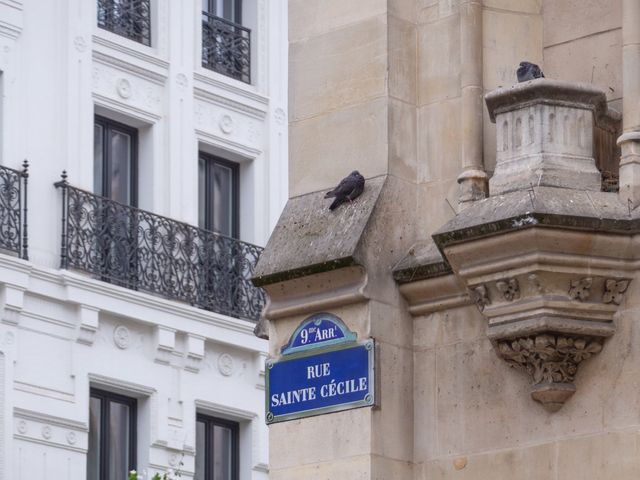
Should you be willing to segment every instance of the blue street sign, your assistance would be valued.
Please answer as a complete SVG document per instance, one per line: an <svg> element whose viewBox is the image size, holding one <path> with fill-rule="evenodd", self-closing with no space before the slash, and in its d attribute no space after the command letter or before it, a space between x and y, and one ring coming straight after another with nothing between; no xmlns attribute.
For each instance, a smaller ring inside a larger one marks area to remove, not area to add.
<svg viewBox="0 0 640 480"><path fill-rule="evenodd" d="M283 355L278 359L268 359L266 371L266 421L270 423L353 408L373 405L375 389L374 362L374 341L370 339L362 343L355 342L356 335L347 328L341 320L333 315L324 313L315 315L303 322L293 334L290 341L283 349Z"/></svg>

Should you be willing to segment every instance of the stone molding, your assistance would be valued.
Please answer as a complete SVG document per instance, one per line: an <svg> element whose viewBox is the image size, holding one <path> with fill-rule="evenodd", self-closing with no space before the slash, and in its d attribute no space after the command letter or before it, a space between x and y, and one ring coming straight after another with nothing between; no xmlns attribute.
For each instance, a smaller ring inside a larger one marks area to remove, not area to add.
<svg viewBox="0 0 640 480"><path fill-rule="evenodd" d="M75 420L71 420L46 414L15 407L13 414L15 427L13 437L28 442L42 444L58 448L69 450L80 453L86 453L88 446L88 428L86 424Z"/></svg>

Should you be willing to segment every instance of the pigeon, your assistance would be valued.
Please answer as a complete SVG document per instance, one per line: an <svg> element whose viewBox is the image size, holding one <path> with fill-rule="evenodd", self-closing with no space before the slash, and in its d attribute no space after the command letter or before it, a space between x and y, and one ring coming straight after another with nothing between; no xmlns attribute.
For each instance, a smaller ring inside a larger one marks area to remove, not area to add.
<svg viewBox="0 0 640 480"><path fill-rule="evenodd" d="M335 198L329 208L332 211L347 201L352 201L360 195L363 191L365 182L365 178L357 171L353 171L350 175L342 179L336 188L326 193L325 198Z"/></svg>
<svg viewBox="0 0 640 480"><path fill-rule="evenodd" d="M529 62L523 61L522 63L521 61L517 70L517 76L518 82L523 82L531 80L538 78L544 78L544 74L538 65Z"/></svg>

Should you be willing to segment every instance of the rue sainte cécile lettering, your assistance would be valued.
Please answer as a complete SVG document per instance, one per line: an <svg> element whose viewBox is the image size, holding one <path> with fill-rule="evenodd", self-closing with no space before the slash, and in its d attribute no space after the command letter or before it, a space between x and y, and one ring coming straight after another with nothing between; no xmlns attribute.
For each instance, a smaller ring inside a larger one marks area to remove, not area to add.
<svg viewBox="0 0 640 480"><path fill-rule="evenodd" d="M338 382L334 379L318 388L316 386L312 386L284 392L271 395L271 406L275 407L316 400L318 394L323 398L328 398L341 395L363 391L368 389L366 377L361 377L357 379L351 379ZM330 376L330 363L324 363L320 364L307 366L307 380Z"/></svg>

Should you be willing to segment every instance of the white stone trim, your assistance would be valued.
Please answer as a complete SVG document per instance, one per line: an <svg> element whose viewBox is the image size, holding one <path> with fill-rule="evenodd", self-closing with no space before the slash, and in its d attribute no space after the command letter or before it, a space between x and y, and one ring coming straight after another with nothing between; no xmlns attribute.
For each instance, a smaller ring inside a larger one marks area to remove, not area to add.
<svg viewBox="0 0 640 480"><path fill-rule="evenodd" d="M225 97L206 89L195 87L194 90L194 98L205 102L224 107L237 112L249 115L257 119L262 120L266 118L268 102L266 98L264 103L258 101L253 107L243 102Z"/></svg>
<svg viewBox="0 0 640 480"><path fill-rule="evenodd" d="M196 129L195 131L199 141L224 148L224 149L236 154L253 159L261 154L262 150L257 148L251 147L243 143L234 141L227 138L204 131L200 129Z"/></svg>
<svg viewBox="0 0 640 480"><path fill-rule="evenodd" d="M125 60L111 56L100 51L94 50L92 53L93 60L98 63L112 67L126 73L133 74L162 86L164 85L168 77L168 65L162 65L161 68L164 69L160 72L154 71L144 67L144 65L139 65L133 64ZM144 61L147 59L141 59L137 56L133 57Z"/></svg>
<svg viewBox="0 0 640 480"><path fill-rule="evenodd" d="M221 416L230 420L243 421L252 421L258 418L258 415L254 412L212 402L199 399L195 399L196 410L207 415Z"/></svg>
<svg viewBox="0 0 640 480"><path fill-rule="evenodd" d="M132 397L139 398L147 398L152 396L157 391L154 387L116 378L93 373L89 373L88 376L90 386L104 389Z"/></svg>
<svg viewBox="0 0 640 480"><path fill-rule="evenodd" d="M269 101L268 97L259 93L254 87L232 79L227 80L225 76L211 71L211 72L201 67L198 71L194 72L194 80L213 87L216 87L231 94L240 96L267 105Z"/></svg>

